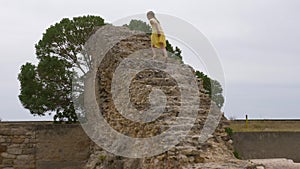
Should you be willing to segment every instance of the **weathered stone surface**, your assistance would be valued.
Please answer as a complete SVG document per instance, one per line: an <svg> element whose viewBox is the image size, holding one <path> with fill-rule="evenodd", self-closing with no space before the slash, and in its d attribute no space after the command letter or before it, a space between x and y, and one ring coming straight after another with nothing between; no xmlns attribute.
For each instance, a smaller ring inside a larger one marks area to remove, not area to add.
<svg viewBox="0 0 300 169"><path fill-rule="evenodd" d="M33 123L27 122L22 123L4 122L0 122L0 128L1 132L0 137L1 142L0 143L0 168L27 169L45 169L49 168L53 169L57 168L58 169L82 169L89 155L89 148L91 143L79 124L67 125L58 125L47 122L37 122ZM16 132L19 129L21 131ZM12 134L16 133L16 135Z"/></svg>
<svg viewBox="0 0 300 169"><path fill-rule="evenodd" d="M24 142L25 138L23 137L13 137L11 141L11 143L15 143L19 144L23 142Z"/></svg>
<svg viewBox="0 0 300 169"><path fill-rule="evenodd" d="M195 158L194 162L197 163L204 163L205 162L205 158L200 156L200 155L193 157Z"/></svg>
<svg viewBox="0 0 300 169"><path fill-rule="evenodd" d="M236 150L241 158L246 160L249 159L258 159L281 158L286 158L294 160L296 162L300 162L300 156L299 152L300 148L300 132L289 132L239 132L233 134L233 138L234 142L233 143Z"/></svg>
<svg viewBox="0 0 300 169"><path fill-rule="evenodd" d="M102 114L108 124L118 132L130 137L139 138L146 138L158 135L168 129L168 121L179 120L178 115L180 109L180 105L184 103L181 99L180 91L174 78L169 74L159 70L151 69L144 70L135 75L130 84L130 88L129 93L131 102L137 110L145 110L150 107L149 96L153 87L158 88L163 91L168 98L165 111L158 119L152 123L147 123L141 124L128 120L121 115L116 108L112 98L111 89L113 74L121 61L127 57L131 57L139 50L148 49L150 46L150 40L149 36L141 34L137 34L123 27L114 27L112 26L101 29L99 34L96 33L90 42L88 42L86 48L90 50L90 54L94 57L96 56L105 55L98 69L96 81L96 89L97 101ZM200 101L200 105L197 118L190 132L180 143L170 150L157 156L141 159L139 159L137 167L153 169L160 168L191 168L198 165L206 166L206 164L214 166L222 166L223 161L225 168L231 165L238 169L243 168L250 164L246 162L237 161L231 162L230 159L235 159L232 153L231 145L228 141L223 139L227 135L222 124L223 118L219 124L218 119L213 119L207 124L208 129L212 129L216 126L218 127L213 134L207 136L208 140L204 143L200 144L198 140L209 112L216 115L220 116L222 113L215 105L203 89L202 82L200 79L197 81ZM137 163L137 161L132 161L128 158L120 158L108 153L95 145L91 152L90 159L86 166L87 169L97 168L124 167L124 163ZM174 64L192 74L195 74L194 70L190 67L174 60L168 58L166 62ZM183 80L187 75L182 72L178 72L174 75L179 79ZM106 43L108 47L111 43L115 43L113 47L106 51L100 48ZM150 50L150 54L146 52L138 54L146 58L152 55ZM172 133L176 136L181 136L181 131ZM157 60L163 65L162 59L158 56ZM135 69L134 65L128 64L131 69ZM98 159L97 156L104 156L107 158ZM186 127L187 123L183 126L177 128ZM99 38L100 34L105 36ZM128 76L123 73L123 77ZM119 79L121 84L123 79ZM118 35L115 35L116 31Z"/></svg>
<svg viewBox="0 0 300 169"><path fill-rule="evenodd" d="M12 159L16 158L16 155L7 153L6 152L2 152L4 153L1 153L1 156L4 158L8 159Z"/></svg>
<svg viewBox="0 0 300 169"><path fill-rule="evenodd" d="M11 148L7 149L7 151L9 154L18 155L22 153L22 151L21 147L17 147L15 148Z"/></svg>
<svg viewBox="0 0 300 169"><path fill-rule="evenodd" d="M7 146L0 145L0 153L5 152L6 152L7 148Z"/></svg>
<svg viewBox="0 0 300 169"><path fill-rule="evenodd" d="M5 159L3 160L2 160L1 164L6 165L11 165L9 166L13 165L14 160L12 159Z"/></svg>
<svg viewBox="0 0 300 169"><path fill-rule="evenodd" d="M31 161L35 158L34 157L33 155L18 155L16 159L21 160L27 161Z"/></svg>
<svg viewBox="0 0 300 169"><path fill-rule="evenodd" d="M0 139L0 143L4 143L6 139L5 138L3 135Z"/></svg>
<svg viewBox="0 0 300 169"><path fill-rule="evenodd" d="M68 125L54 125L40 126L36 132L36 162L37 168L47 169L48 168L66 168L68 167L76 169L82 168L83 165L89 154L90 139L89 139L81 128L79 124L72 124Z"/></svg>
<svg viewBox="0 0 300 169"><path fill-rule="evenodd" d="M26 155L29 154L35 154L36 152L36 151L35 147L31 147L33 148L23 148L22 150L22 154Z"/></svg>

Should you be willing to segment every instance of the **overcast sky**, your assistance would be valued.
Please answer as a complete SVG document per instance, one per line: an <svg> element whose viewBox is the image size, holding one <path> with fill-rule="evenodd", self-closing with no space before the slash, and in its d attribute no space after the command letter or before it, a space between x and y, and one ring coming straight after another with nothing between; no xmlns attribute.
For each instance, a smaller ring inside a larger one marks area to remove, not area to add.
<svg viewBox="0 0 300 169"><path fill-rule="evenodd" d="M125 1L121 0L88 0L84 1L80 0L1 0L0 11L0 35L1 59L0 74L2 78L0 85L0 119L5 120L46 120L51 118L32 117L28 110L23 108L18 98L20 87L17 78L21 65L27 62L37 63L34 46L48 27L66 17L71 18L75 16L90 15L99 15L107 22L113 22L121 18L137 14L145 13L149 10L178 17L192 24L208 38L217 50L224 71L226 83L226 102L224 110L227 117L243 118L247 113L250 118L300 118L298 107L300 99L300 79L299 74L300 48L299 44L300 34L300 0L294 0L186 0L154 0L150 1L138 0Z"/></svg>

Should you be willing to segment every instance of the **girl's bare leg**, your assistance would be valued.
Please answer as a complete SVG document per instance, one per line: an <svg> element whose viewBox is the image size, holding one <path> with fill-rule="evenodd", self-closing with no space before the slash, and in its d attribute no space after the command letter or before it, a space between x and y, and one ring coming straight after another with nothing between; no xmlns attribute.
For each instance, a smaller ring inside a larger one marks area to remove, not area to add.
<svg viewBox="0 0 300 169"><path fill-rule="evenodd" d="M153 54L153 58L157 57L156 56L156 54L155 47L153 46L151 46Z"/></svg>
<svg viewBox="0 0 300 169"><path fill-rule="evenodd" d="M168 56L166 49L163 44L164 43L160 43L160 48L162 49L164 57L167 58Z"/></svg>

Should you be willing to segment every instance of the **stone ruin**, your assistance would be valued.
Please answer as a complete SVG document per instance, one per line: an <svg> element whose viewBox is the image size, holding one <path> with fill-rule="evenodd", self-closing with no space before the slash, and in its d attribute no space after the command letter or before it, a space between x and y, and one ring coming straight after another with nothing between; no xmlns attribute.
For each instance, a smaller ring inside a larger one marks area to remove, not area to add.
<svg viewBox="0 0 300 169"><path fill-rule="evenodd" d="M149 96L153 88L157 88L164 92L167 98L166 107L161 115L154 121L147 123L143 123L132 121L124 117L117 109L111 92L114 72L123 60L135 54L148 58L152 55L150 49L150 37L144 33L130 30L125 27L119 27L108 25L102 27L95 32L87 42L86 47L88 54L94 58L103 55L96 69L96 76L93 82L95 86L94 91L98 107L101 112L104 119L114 130L129 137L138 138L149 138L160 134L168 129L168 121L179 119L178 114L180 110L180 105L184 104L180 96L180 91L176 80L169 74L163 71L149 68L138 72L130 82L129 90L130 102L136 109L142 111L147 110L151 106ZM227 121L223 114L210 98L206 91L203 88L201 79L197 79L197 84L200 101L199 107L197 107L196 118L189 133L177 144L169 150L155 156L140 158L129 158L115 155L103 149L95 143L90 149L90 156L85 169L113 169L117 168L134 169L140 169L144 168L155 169L194 168L256 168L253 163L236 159L233 154L232 141L225 131L225 126ZM211 124L217 126L213 133L208 135L208 139L204 143L199 142L199 137L209 114L219 114L221 118L220 122L217 120L210 122L215 124ZM186 65L175 59L169 58L165 61L163 58L157 57L155 63L169 63L177 66L195 76L195 71L190 66ZM180 78L186 75L177 72L176 75ZM180 135L180 130L174 133L175 136Z"/></svg>

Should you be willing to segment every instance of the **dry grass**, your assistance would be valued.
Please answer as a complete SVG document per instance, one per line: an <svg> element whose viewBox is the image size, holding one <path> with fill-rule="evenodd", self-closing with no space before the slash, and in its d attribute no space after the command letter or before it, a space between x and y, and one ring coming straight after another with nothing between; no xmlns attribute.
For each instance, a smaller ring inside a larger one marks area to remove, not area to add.
<svg viewBox="0 0 300 169"><path fill-rule="evenodd" d="M233 120L235 121L230 121L230 127L233 131L234 132L261 132L265 131L276 132L300 132L300 120L249 120L248 123L248 128L246 128L246 125L244 120Z"/></svg>

